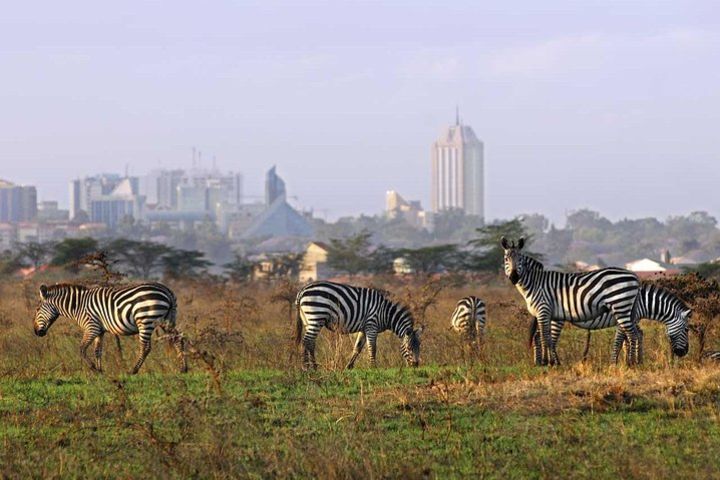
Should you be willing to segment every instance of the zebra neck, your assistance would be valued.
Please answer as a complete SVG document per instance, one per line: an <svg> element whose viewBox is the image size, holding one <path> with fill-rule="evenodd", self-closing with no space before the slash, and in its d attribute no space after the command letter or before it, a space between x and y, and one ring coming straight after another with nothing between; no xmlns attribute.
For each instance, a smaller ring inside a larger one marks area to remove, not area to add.
<svg viewBox="0 0 720 480"><path fill-rule="evenodd" d="M58 310L63 316L79 321L81 318L82 306L85 302L87 290L74 289L72 288L58 293L53 303Z"/></svg>
<svg viewBox="0 0 720 480"><path fill-rule="evenodd" d="M529 269L525 270L518 280L515 286L522 295L526 297L533 292L535 286L539 285L538 279L540 278L544 270L533 270Z"/></svg>

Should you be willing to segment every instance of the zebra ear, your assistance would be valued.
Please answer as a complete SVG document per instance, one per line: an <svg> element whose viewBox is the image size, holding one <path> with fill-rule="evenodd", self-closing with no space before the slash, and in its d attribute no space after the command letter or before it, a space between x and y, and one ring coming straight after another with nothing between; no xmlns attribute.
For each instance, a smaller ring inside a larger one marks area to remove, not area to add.
<svg viewBox="0 0 720 480"><path fill-rule="evenodd" d="M505 236L502 236L501 239L501 246L506 250L510 248L507 240Z"/></svg>
<svg viewBox="0 0 720 480"><path fill-rule="evenodd" d="M39 287L40 298L44 300L46 298L47 294L47 286L43 284Z"/></svg>
<svg viewBox="0 0 720 480"><path fill-rule="evenodd" d="M524 237L521 237L518 241L517 245L517 249L520 250L523 248L525 241Z"/></svg>

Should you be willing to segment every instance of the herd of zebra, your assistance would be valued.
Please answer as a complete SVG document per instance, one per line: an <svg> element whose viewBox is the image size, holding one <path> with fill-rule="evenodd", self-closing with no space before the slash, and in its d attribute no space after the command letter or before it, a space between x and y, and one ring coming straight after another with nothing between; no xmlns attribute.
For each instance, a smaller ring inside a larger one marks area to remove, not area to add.
<svg viewBox="0 0 720 480"><path fill-rule="evenodd" d="M542 263L523 253L524 239L512 244L503 237L500 241L504 251L504 272L523 297L533 320L531 334L535 364L554 365L559 363L556 347L565 321L587 330L617 327L611 360L616 361L622 347L626 344L627 364L638 364L642 358L642 332L638 325L642 318L663 322L674 355L683 356L689 351L688 328L691 310L669 291L641 282L633 272L618 268L607 268L585 273L567 273L545 269ZM74 319L83 331L80 354L92 370L101 371L102 342L105 332L114 335L139 335L140 353L131 373L137 373L151 349L151 336L156 327L166 332L178 355L182 372L187 370L184 338L176 328L177 301L172 291L161 283L146 283L132 286L95 287L67 284L40 287L40 304L35 315L34 332L43 337L59 315ZM314 345L322 327L345 334L357 334L353 352L347 368L352 368L367 343L371 366L376 364L377 338L380 333L389 330L401 339L401 353L409 366L417 366L420 361L421 328L416 328L413 316L408 308L394 301L383 291L327 281L315 281L301 288L296 297L297 316L295 338L303 348L303 368L317 368ZM450 326L469 340L480 341L486 328L485 302L471 295L459 301L451 317ZM94 361L88 358L87 349L94 344Z"/></svg>

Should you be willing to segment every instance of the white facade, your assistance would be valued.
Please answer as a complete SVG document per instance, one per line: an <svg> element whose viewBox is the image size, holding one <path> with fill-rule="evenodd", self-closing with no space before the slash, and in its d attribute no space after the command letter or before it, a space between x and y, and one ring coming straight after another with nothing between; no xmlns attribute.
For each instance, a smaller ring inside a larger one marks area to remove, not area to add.
<svg viewBox="0 0 720 480"><path fill-rule="evenodd" d="M437 141L433 143L431 150L432 172L432 209L434 213L449 209L459 209L470 215L476 215L484 218L484 160L483 145L476 136L471 127L460 124L459 119L456 124L447 128Z"/></svg>

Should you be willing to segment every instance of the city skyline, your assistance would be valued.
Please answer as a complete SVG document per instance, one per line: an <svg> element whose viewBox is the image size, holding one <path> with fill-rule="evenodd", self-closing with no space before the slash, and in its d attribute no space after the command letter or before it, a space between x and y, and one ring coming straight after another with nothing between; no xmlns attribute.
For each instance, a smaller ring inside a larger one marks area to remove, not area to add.
<svg viewBox="0 0 720 480"><path fill-rule="evenodd" d="M110 171L142 175L159 166L190 168L192 146L202 150L205 165L243 172L249 195L261 196L264 171L277 164L303 206L329 218L382 211L384 192L393 189L431 208L428 145L453 119L455 104L486 146L486 217L490 220L530 212L542 213L561 225L566 211L589 206L612 218L665 217L703 209L720 216L714 193L720 167L715 130L720 109L716 85L720 72L720 24L714 2L628 2L606 5L560 1L540 12L530 1L499 3L334 4L269 2L199 6L189 3L102 6L89 1L72 10L50 2L41 9L14 3L0 19L0 66L6 73L0 91L0 177L38 187L38 200L65 200L68 181L79 176Z"/></svg>

